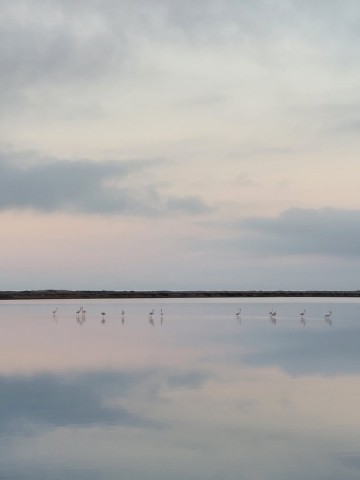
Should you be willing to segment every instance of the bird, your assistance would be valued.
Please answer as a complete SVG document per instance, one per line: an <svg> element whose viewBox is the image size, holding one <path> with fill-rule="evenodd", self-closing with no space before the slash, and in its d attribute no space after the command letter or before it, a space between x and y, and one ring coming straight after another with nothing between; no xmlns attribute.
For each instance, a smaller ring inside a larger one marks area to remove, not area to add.
<svg viewBox="0 0 360 480"><path fill-rule="evenodd" d="M236 315L236 317L240 317L241 313L241 308L239 308L238 312L234 315Z"/></svg>
<svg viewBox="0 0 360 480"><path fill-rule="evenodd" d="M332 317L332 312L331 309L326 315L325 313L324 318L325 322L326 322L330 325L332 324L331 315Z"/></svg>
<svg viewBox="0 0 360 480"><path fill-rule="evenodd" d="M58 308L55 308L55 311L54 309L52 313L53 315L54 316L55 316L57 312Z"/></svg>
<svg viewBox="0 0 360 480"><path fill-rule="evenodd" d="M305 317L304 316L306 312L306 309L303 309L303 310L300 314L301 317Z"/></svg>
<svg viewBox="0 0 360 480"><path fill-rule="evenodd" d="M105 312L101 312L102 318L101 323L105 323L105 317L106 313Z"/></svg>
<svg viewBox="0 0 360 480"><path fill-rule="evenodd" d="M269 313L271 322L274 324L276 324L276 310L272 309L271 313L270 311Z"/></svg>

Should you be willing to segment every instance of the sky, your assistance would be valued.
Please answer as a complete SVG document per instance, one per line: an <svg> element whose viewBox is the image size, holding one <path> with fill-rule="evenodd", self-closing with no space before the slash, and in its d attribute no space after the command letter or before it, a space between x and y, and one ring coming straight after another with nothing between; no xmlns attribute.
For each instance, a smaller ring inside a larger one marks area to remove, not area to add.
<svg viewBox="0 0 360 480"><path fill-rule="evenodd" d="M182 290L260 290L359 289L360 257L360 202L358 192L360 136L360 60L359 56L360 16L357 0L32 0L0 0L0 239L0 290L49 289Z"/></svg>

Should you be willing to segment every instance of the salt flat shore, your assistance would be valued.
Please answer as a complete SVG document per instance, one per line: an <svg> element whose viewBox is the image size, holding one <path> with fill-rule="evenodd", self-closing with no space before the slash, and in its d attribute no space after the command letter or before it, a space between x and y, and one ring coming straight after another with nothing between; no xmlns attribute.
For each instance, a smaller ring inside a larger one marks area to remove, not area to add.
<svg viewBox="0 0 360 480"><path fill-rule="evenodd" d="M185 291L170 291L166 290L156 291L121 291L103 290L99 291L91 290L35 290L13 291L0 291L0 300L19 300L42 299L98 299L137 298L209 298L264 297L360 297L360 290L350 291L321 291L317 290L301 291L291 291L281 290L267 291L259 290L237 291L230 290L218 291L195 290Z"/></svg>

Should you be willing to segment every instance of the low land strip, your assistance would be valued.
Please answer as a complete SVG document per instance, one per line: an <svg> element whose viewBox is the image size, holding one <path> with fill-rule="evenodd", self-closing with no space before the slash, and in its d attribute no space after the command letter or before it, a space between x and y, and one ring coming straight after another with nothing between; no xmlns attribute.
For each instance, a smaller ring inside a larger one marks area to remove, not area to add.
<svg viewBox="0 0 360 480"><path fill-rule="evenodd" d="M360 297L360 290L350 291L320 291L316 290L312 291L288 291L284 290L266 291L259 290L239 291L208 291L202 290L180 291L169 291L165 290L157 291L119 291L103 290L99 291L83 290L26 290L24 291L0 291L0 300L60 299L93 299L150 298L208 298L243 297L247 298L256 297Z"/></svg>

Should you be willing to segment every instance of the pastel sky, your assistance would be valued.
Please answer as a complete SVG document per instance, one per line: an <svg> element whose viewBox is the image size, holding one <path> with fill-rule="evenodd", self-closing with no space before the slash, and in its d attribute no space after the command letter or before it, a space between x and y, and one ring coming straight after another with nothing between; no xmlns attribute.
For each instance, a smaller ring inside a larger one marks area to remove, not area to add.
<svg viewBox="0 0 360 480"><path fill-rule="evenodd" d="M360 260L360 198L359 194L360 108L360 11L356 0L35 0L0 0L0 112L0 290L55 288L139 290L181 289L359 289Z"/></svg>

